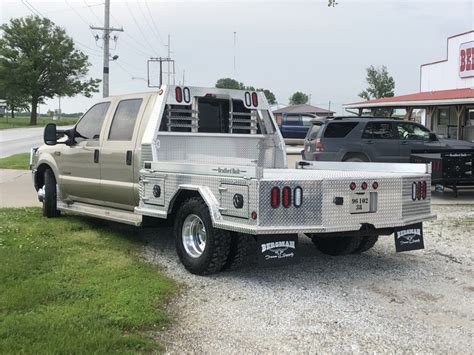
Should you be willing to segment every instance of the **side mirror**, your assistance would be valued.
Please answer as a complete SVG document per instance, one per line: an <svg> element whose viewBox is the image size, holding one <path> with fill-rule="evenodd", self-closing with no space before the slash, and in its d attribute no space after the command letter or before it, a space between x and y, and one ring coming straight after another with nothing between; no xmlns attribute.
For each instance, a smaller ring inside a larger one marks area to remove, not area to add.
<svg viewBox="0 0 474 355"><path fill-rule="evenodd" d="M44 138L44 143L47 145L56 145L57 143L57 132L56 125L52 123L50 123L45 126L43 138Z"/></svg>

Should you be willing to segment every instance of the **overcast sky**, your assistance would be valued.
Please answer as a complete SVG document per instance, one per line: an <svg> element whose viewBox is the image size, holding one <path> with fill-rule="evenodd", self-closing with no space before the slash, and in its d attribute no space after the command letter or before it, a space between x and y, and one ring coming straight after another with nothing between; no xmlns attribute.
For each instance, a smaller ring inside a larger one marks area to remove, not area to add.
<svg viewBox="0 0 474 355"><path fill-rule="evenodd" d="M312 104L326 108L331 100L331 109L341 113L341 104L359 100L358 93L365 88L365 68L370 65L386 65L396 84L396 95L419 91L419 64L446 58L446 37L474 29L474 0L458 1L453 0L441 1L367 1L339 0L336 7L327 7L327 0L297 1L111 1L112 27L123 27L125 33L118 33L117 43L112 42L112 55L119 55L118 61L110 63L110 95L151 90L142 79L147 76L146 63L149 56L167 56L166 37L171 34L172 57L176 60L176 82L181 82L184 69L186 85L211 86L221 77L234 77L247 85L268 88L274 92L279 103L286 104L290 95L297 90L310 94ZM101 42L96 43L93 35L101 33L89 30L88 25L103 26L103 0L77 0L45 1L29 0L33 7L60 26L64 27L80 49L89 55L91 77L102 78ZM31 15L30 11L23 1L1 0L0 16L3 23L11 18ZM103 95L99 93L92 99L79 96L62 99L63 112L83 112ZM41 106L41 112L57 107L57 98ZM236 34L236 72L233 64L234 50L234 30Z"/></svg>

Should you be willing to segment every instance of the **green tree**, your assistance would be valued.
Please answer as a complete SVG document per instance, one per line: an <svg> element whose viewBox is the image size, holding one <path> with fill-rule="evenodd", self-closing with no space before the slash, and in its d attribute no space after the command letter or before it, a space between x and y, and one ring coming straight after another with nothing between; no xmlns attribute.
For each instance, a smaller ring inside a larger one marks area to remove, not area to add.
<svg viewBox="0 0 474 355"><path fill-rule="evenodd" d="M306 104L309 100L309 96L304 93L299 91L296 91L289 99L290 106L291 105Z"/></svg>
<svg viewBox="0 0 474 355"><path fill-rule="evenodd" d="M387 97L394 97L395 82L392 76L389 75L386 66L376 67L372 65L367 68L367 74L366 81L368 85L368 88L360 93L359 96L360 97L367 100L373 99L377 99Z"/></svg>
<svg viewBox="0 0 474 355"><path fill-rule="evenodd" d="M274 93L267 89L263 89L261 88L256 90L259 91L263 92L267 100L270 105L273 105L277 103L276 97L275 97Z"/></svg>
<svg viewBox="0 0 474 355"><path fill-rule="evenodd" d="M276 104L276 98L274 94L268 89L265 89L261 88L255 89L255 87L251 86L246 86L242 83L237 81L237 80L230 78L221 78L216 82L215 87L218 88L223 88L240 90L259 91L263 92L265 95L269 104Z"/></svg>
<svg viewBox="0 0 474 355"><path fill-rule="evenodd" d="M245 88L244 84L239 82L234 79L230 78L221 78L216 82L215 87L218 88L234 89L239 90L244 90Z"/></svg>
<svg viewBox="0 0 474 355"><path fill-rule="evenodd" d="M0 87L8 87L10 92L15 92L20 97L27 97L30 103L31 109L30 125L37 125L37 106L47 98L52 98L56 96L72 96L81 93L88 97L94 92L98 92L99 79L85 79L90 64L86 55L75 48L73 40L66 34L65 30L57 26L48 19L35 16L30 16L23 18L11 19L9 23L0 26L3 35L0 39Z"/></svg>

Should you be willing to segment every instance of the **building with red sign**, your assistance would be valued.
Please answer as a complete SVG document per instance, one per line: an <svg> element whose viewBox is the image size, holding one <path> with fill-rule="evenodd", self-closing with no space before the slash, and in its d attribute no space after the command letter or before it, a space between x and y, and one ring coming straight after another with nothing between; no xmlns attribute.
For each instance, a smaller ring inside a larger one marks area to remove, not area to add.
<svg viewBox="0 0 474 355"><path fill-rule="evenodd" d="M419 121L442 137L468 140L474 142L474 30L452 36L447 39L447 49L446 58L433 62L420 65L420 91L415 93L387 98L377 99L353 103L344 105L347 110L357 110L358 114L363 115L367 111L373 114L378 109L383 109L391 116L395 110L405 109L405 119L413 119L413 113L415 109L421 113L417 116Z"/></svg>

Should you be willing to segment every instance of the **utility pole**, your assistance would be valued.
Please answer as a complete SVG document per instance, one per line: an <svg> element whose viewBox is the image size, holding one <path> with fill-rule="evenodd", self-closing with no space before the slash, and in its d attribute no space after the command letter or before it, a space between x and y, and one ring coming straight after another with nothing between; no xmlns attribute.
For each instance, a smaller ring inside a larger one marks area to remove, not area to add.
<svg viewBox="0 0 474 355"><path fill-rule="evenodd" d="M183 70L182 84L184 87L185 83L185 70Z"/></svg>
<svg viewBox="0 0 474 355"><path fill-rule="evenodd" d="M167 47L168 53L167 57L170 58L171 58L170 41L170 34L168 34L168 43ZM167 83L169 86L170 82L170 63L168 60L167 66L168 70L168 74Z"/></svg>
<svg viewBox="0 0 474 355"><path fill-rule="evenodd" d="M157 62L159 63L159 85L158 87L161 87L163 83L163 62L168 62L168 68L171 62L173 66L173 72L174 74L175 67L174 60L168 57L169 58L158 57L160 58L152 57L147 61L148 85L150 87L156 87L155 85L152 85L152 81L150 79L150 63ZM173 83L175 83L175 81L173 78ZM168 81L169 83L169 79L168 77Z"/></svg>
<svg viewBox="0 0 474 355"><path fill-rule="evenodd" d="M233 35L233 51L234 53L233 60L234 78L235 80L236 76L236 33L234 30Z"/></svg>
<svg viewBox="0 0 474 355"><path fill-rule="evenodd" d="M105 0L104 15L104 27L100 27L90 26L91 29L96 30L102 30L103 32L103 85L103 97L109 97L109 63L110 51L109 47L110 33L114 31L123 32L123 28L116 28L110 27L110 0Z"/></svg>

